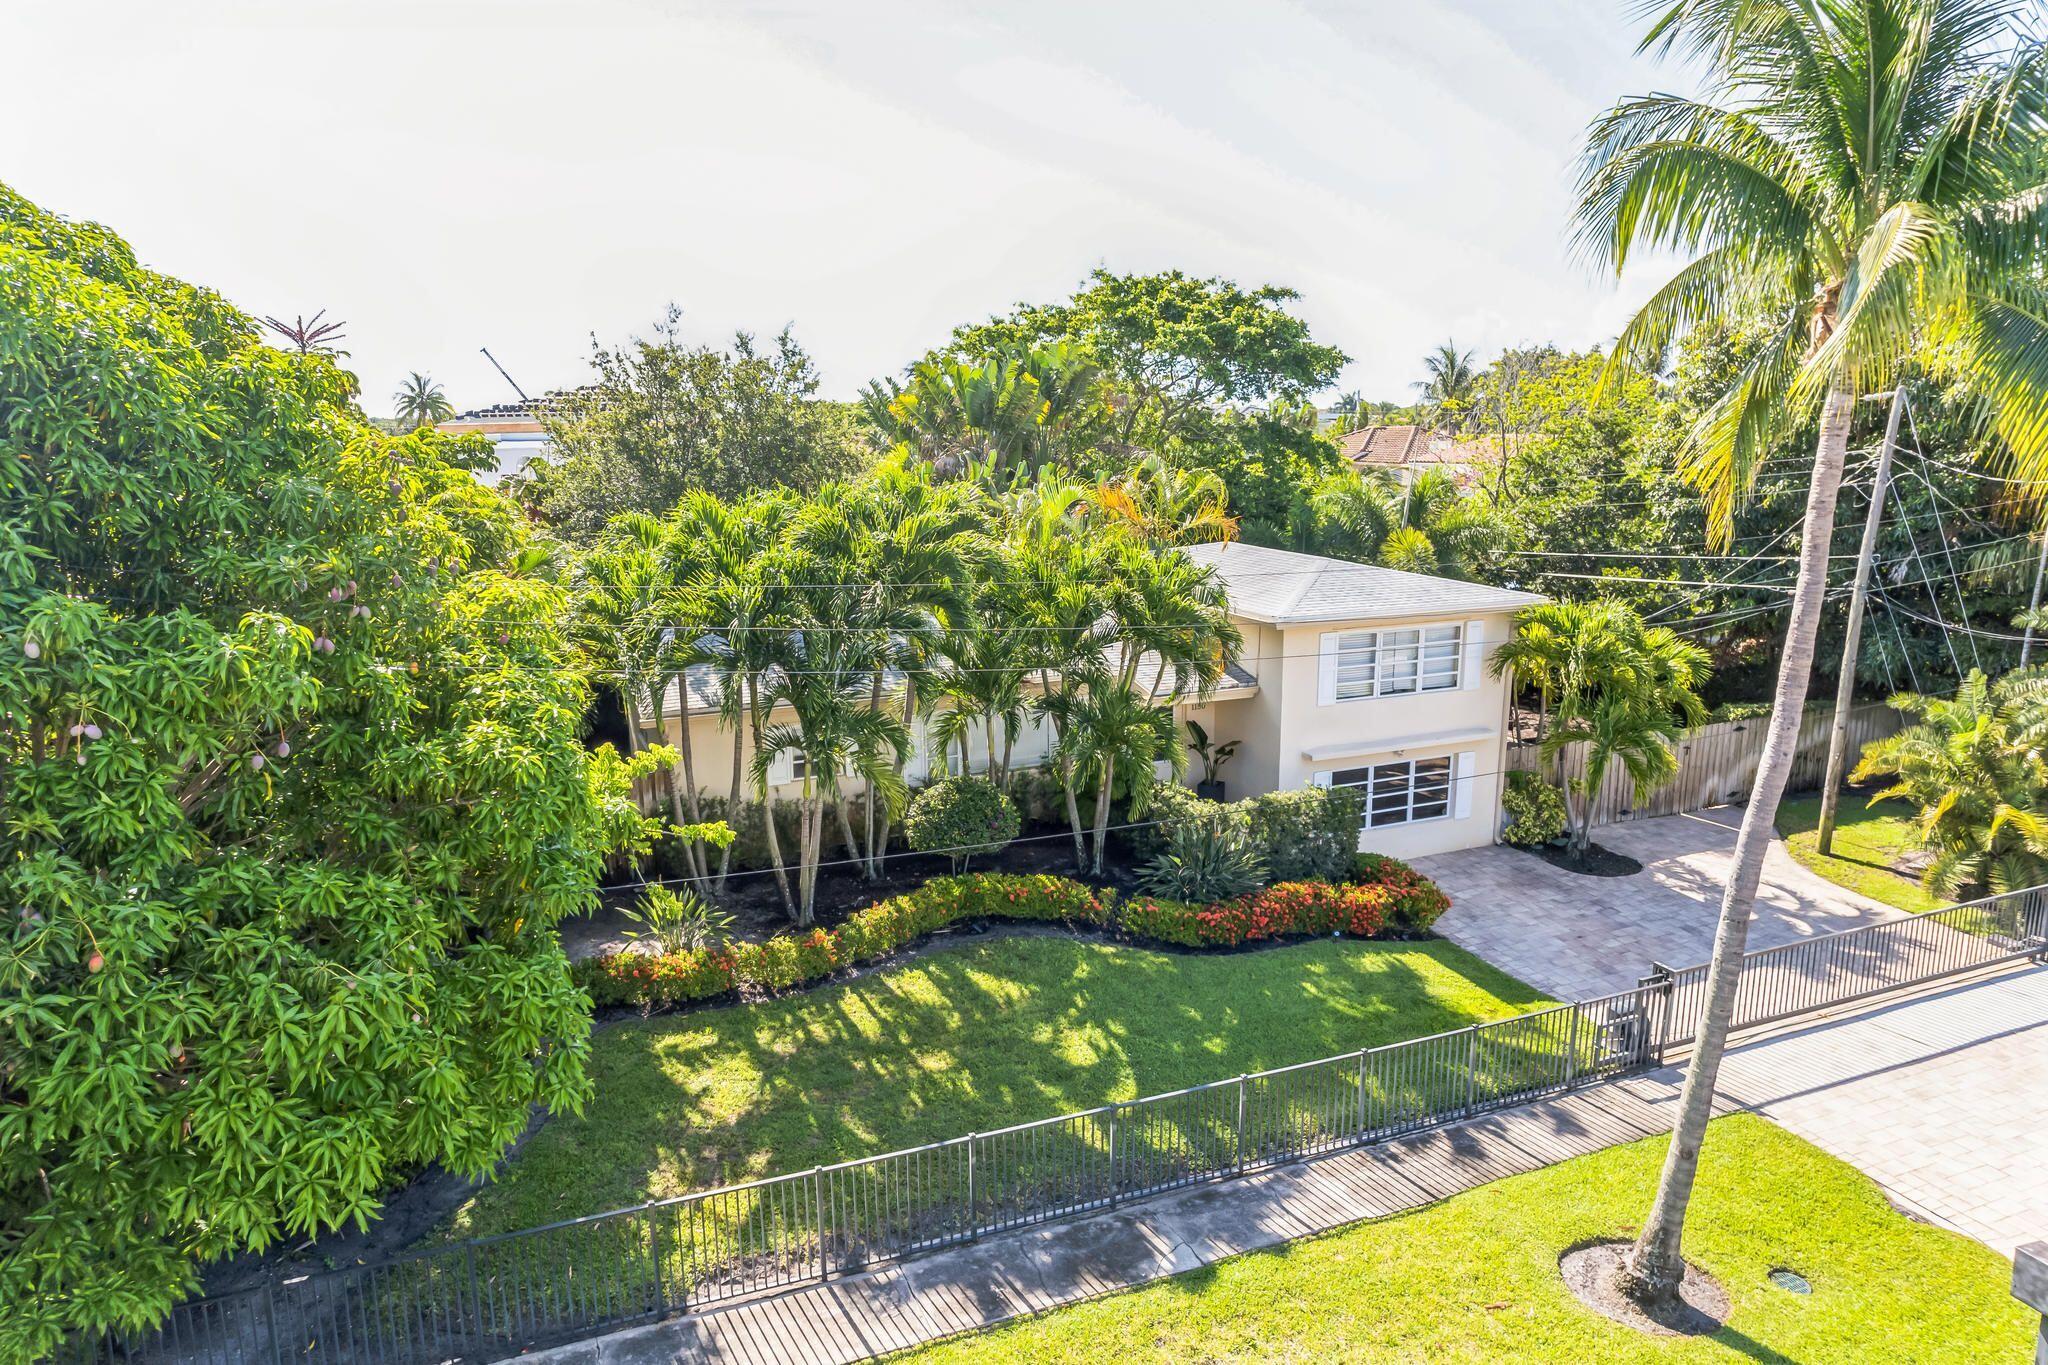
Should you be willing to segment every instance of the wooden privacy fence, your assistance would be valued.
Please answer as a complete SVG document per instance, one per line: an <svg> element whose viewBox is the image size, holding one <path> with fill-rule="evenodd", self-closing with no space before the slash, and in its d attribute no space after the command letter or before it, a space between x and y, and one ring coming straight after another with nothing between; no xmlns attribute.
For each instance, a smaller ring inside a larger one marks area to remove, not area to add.
<svg viewBox="0 0 2048 1365"><path fill-rule="evenodd" d="M1679 764L1678 776L1638 804L1631 781L1620 762L1612 763L1593 801L1591 822L1595 826L1683 813L1742 800L1752 787L1766 738L1768 717L1713 723L1687 731L1675 749ZM1823 781L1834 706L1825 703L1809 706L1802 716L1797 753L1787 790L1817 789ZM1882 702L1857 705L1850 712L1848 767L1853 767L1864 745L1894 733L1901 726L1900 714ZM1533 771L1555 781L1558 776L1557 759L1543 760L1537 743L1510 743L1506 767L1511 771ZM1564 778L1575 782L1585 775L1587 746L1582 740L1563 751Z"/></svg>

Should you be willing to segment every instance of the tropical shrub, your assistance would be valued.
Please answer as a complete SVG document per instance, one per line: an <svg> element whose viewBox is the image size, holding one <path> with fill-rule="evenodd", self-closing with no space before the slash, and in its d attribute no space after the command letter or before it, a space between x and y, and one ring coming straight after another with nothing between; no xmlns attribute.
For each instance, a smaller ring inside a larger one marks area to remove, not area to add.
<svg viewBox="0 0 2048 1365"><path fill-rule="evenodd" d="M1994 684L1974 669L1952 699L1905 694L1891 698L1891 705L1915 719L1907 728L1867 746L1851 779L1890 778L1891 784L1872 795L1871 804L1888 799L1906 800L1917 807L1916 837L1934 856L1923 874L1924 886L1938 895L1958 899L1984 892L2003 892L2048 883L2048 675L2048 668L2038 666L2004 675Z"/></svg>
<svg viewBox="0 0 2048 1365"><path fill-rule="evenodd" d="M1390 893L1382 886L1317 882L1284 882L1217 903L1202 905L1151 897L1124 902L1119 923L1134 936L1191 947L1234 947L1249 942L1299 935L1345 934L1357 937L1374 937L1388 921Z"/></svg>
<svg viewBox="0 0 2048 1365"><path fill-rule="evenodd" d="M539 1105L572 1110L584 1101L588 1013L558 941L558 920L589 905L606 847L644 841L646 826L621 790L633 765L578 741L589 695L559 629L567 597L517 511L468 473L475 449L429 432L394 438L371 429L354 406L355 380L319 351L279 352L219 296L145 270L114 234L47 215L0 186L0 810L0 939L0 1360L43 1358L68 1334L147 1326L196 1285L198 1262L368 1218L396 1174L430 1163L482 1175Z"/></svg>
<svg viewBox="0 0 2048 1365"><path fill-rule="evenodd" d="M1508 774L1502 800L1506 822L1501 834L1505 842L1518 847L1533 848L1552 843L1563 834L1566 824L1566 813L1563 795L1554 785L1534 772L1516 771Z"/></svg>
<svg viewBox="0 0 2048 1365"><path fill-rule="evenodd" d="M1218 816L1205 820L1187 820L1169 827L1158 855L1139 873L1139 886L1150 895L1189 901L1208 902L1225 900L1256 889L1267 882L1266 865L1253 846L1243 822Z"/></svg>
<svg viewBox="0 0 2048 1365"><path fill-rule="evenodd" d="M717 909L691 889L653 885L646 888L637 908L621 912L644 929L626 931L627 938L647 940L661 955L703 951L724 943L731 935L734 917Z"/></svg>
<svg viewBox="0 0 2048 1365"><path fill-rule="evenodd" d="M1143 821L1128 833L1130 850L1140 860L1152 860L1164 851L1180 829L1186 826L1209 827L1229 812L1241 825L1246 803L1223 804L1203 798L1181 783L1161 783L1154 786Z"/></svg>
<svg viewBox="0 0 2048 1365"><path fill-rule="evenodd" d="M954 775L924 789L912 800L904 822L906 840L912 849L921 852L946 852L956 875L965 871L973 855L998 852L1015 839L1021 827L1016 806L1002 790L985 778Z"/></svg>
<svg viewBox="0 0 2048 1365"><path fill-rule="evenodd" d="M1355 855L1349 878L1353 883L1378 886L1388 893L1389 925L1404 934L1427 932L1437 919L1451 907L1449 898L1435 882L1399 858L1372 852L1362 852Z"/></svg>
<svg viewBox="0 0 2048 1365"><path fill-rule="evenodd" d="M1277 881L1313 879L1338 880L1346 874L1357 845L1362 815L1362 797L1350 787L1309 788L1266 793L1235 805L1244 807L1253 845L1267 865L1269 875Z"/></svg>

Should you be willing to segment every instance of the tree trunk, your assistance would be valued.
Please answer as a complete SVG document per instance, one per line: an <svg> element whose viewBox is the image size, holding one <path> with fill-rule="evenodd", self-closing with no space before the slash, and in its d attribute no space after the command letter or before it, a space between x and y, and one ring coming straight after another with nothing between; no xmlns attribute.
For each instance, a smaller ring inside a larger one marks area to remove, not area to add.
<svg viewBox="0 0 2048 1365"><path fill-rule="evenodd" d="M798 911L782 856L776 822L772 791L764 776L759 785L760 804L771 866L787 911L794 917ZM758 754L761 745L762 729L758 705L758 682L753 682L746 688L747 710L754 746Z"/></svg>
<svg viewBox="0 0 2048 1365"><path fill-rule="evenodd" d="M728 801L727 818L732 827L737 831L741 817L743 754L749 712L745 706L747 686L744 676L735 679L739 687L742 706L733 712L731 781ZM730 866L732 845L730 843L721 851L719 871L714 894L723 895L726 889Z"/></svg>
<svg viewBox="0 0 2048 1365"><path fill-rule="evenodd" d="M682 671L676 674L680 703L680 734L678 747L683 770L688 824L702 824L701 800L695 774L691 729L691 712L687 678ZM708 873L708 861L705 846L701 840L691 840L686 846L691 869L699 882L704 882ZM679 811L675 817L678 824L685 823Z"/></svg>
<svg viewBox="0 0 2048 1365"><path fill-rule="evenodd" d="M875 785L872 780L864 780L864 845L861 851L850 850L848 855L861 861L863 874L868 881L876 880L880 871L880 848L878 844L878 820L876 805ZM880 714L882 704L883 670L877 667L871 681L869 707L871 712ZM881 837L886 837L885 826L882 833Z"/></svg>
<svg viewBox="0 0 2048 1365"><path fill-rule="evenodd" d="M1823 411L1805 516L1798 575L1764 749L1736 843L1732 878L1725 889L1708 978L1707 996L1670 1143L1650 1215L1623 1268L1621 1288L1638 1301L1657 1306L1673 1306L1684 1273L1682 1234L1721 1061L1732 1021L1752 907L1773 828L1775 814L1795 757L1800 723L1814 657L1837 499L1856 397L1839 387L1830 392Z"/></svg>
<svg viewBox="0 0 2048 1365"><path fill-rule="evenodd" d="M1101 784L1095 816L1095 826L1092 869L1098 876L1103 872L1106 843L1113 794L1115 759L1113 755L1106 755L1102 761L1102 771Z"/></svg>
<svg viewBox="0 0 2048 1365"><path fill-rule="evenodd" d="M855 834L847 811L845 793L835 786L830 802L838 818L849 861L860 861L862 857L861 847L856 841ZM870 783L864 799L871 813L873 802L873 789Z"/></svg>
<svg viewBox="0 0 2048 1365"><path fill-rule="evenodd" d="M899 779L904 778L911 749L915 740L914 728L916 707L915 672L906 667L904 685L903 721L906 737L906 747L894 756L893 769ZM881 808L878 838L870 846L870 858L874 875L879 878L893 825L893 817L885 805ZM868 800L872 806L877 800L871 783L868 790Z"/></svg>

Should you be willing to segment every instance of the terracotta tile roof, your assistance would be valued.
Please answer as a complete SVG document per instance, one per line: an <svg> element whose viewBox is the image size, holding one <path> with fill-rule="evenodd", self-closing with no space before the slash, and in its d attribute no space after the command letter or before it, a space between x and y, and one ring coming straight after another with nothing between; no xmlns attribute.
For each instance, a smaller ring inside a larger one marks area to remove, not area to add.
<svg viewBox="0 0 2048 1365"><path fill-rule="evenodd" d="M1339 450L1358 467L1398 468L1414 465L1469 465L1487 462L1494 457L1494 450L1482 441L1465 439L1451 434L1433 432L1420 425L1364 427L1337 438Z"/></svg>

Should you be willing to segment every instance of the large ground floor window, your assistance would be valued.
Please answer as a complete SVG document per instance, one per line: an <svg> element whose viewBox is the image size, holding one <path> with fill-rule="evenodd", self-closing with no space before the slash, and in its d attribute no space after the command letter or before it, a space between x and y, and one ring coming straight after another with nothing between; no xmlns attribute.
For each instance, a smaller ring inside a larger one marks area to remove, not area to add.
<svg viewBox="0 0 2048 1365"><path fill-rule="evenodd" d="M1452 759L1447 757L1397 761L1335 771L1331 776L1331 785L1357 787L1366 798L1362 828L1375 828L1445 818L1450 812Z"/></svg>

